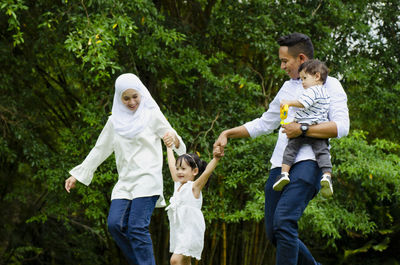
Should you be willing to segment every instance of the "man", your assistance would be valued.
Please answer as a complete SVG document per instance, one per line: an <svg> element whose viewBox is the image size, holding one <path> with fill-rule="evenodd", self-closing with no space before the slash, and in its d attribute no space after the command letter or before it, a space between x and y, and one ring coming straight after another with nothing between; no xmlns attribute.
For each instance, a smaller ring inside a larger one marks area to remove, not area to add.
<svg viewBox="0 0 400 265"><path fill-rule="evenodd" d="M265 220L267 236L276 247L276 264L282 265L309 264L318 264L308 249L298 237L298 222L310 200L320 191L320 182L322 173L315 160L314 153L309 145L302 146L290 171L291 181L282 191L274 191L272 187L281 171L283 152L287 144L288 138L303 136L318 138L330 138L347 136L349 129L349 120L347 104L347 97L339 81L329 76L325 84L331 99L329 111L329 121L318 125L304 126L293 122L282 126L271 160L272 167L265 188ZM284 99L289 100L295 100L303 91L302 83L299 77L298 67L304 62L313 58L314 50L311 40L308 36L298 33L292 33L278 39L279 49L279 58L281 62L281 67L291 78L285 82L265 113L261 117L240 126L223 131L215 142L213 147L220 147L222 156L229 137L234 138L255 137L273 132L280 124L280 101ZM292 120L295 112L294 108L290 108L288 114L288 121Z"/></svg>

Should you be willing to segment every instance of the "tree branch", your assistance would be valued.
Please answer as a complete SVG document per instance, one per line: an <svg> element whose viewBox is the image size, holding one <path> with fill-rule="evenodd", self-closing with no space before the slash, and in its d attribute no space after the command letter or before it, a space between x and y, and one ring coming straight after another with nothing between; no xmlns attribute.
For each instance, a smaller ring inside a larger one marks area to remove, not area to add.
<svg viewBox="0 0 400 265"><path fill-rule="evenodd" d="M90 26L90 21L87 9L85 5L83 0L81 0L82 5L85 11L88 23Z"/></svg>
<svg viewBox="0 0 400 265"><path fill-rule="evenodd" d="M316 9L312 12L311 16L313 17L321 6L322 4L322 2L320 2Z"/></svg>

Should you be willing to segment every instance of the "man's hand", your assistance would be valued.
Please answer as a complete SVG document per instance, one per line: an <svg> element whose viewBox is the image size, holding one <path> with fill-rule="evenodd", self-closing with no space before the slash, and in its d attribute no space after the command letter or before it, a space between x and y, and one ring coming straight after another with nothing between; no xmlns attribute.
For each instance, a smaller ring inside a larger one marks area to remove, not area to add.
<svg viewBox="0 0 400 265"><path fill-rule="evenodd" d="M288 138L295 138L301 135L302 133L300 127L302 126L298 123L293 122L286 124L282 125L283 129L282 132L286 134Z"/></svg>
<svg viewBox="0 0 400 265"><path fill-rule="evenodd" d="M228 138L241 138L250 137L249 133L245 127L245 126L242 125L237 127L229 129L226 130L221 133L216 141L213 146L214 150L216 151L218 156L224 156L224 148L227 144L228 140ZM219 147L219 153L217 148L217 147Z"/></svg>
<svg viewBox="0 0 400 265"><path fill-rule="evenodd" d="M220 157L224 156L224 148L227 144L227 137L223 131L219 136L215 143L214 142L213 148L213 152L216 156Z"/></svg>
<svg viewBox="0 0 400 265"><path fill-rule="evenodd" d="M220 146L217 146L213 148L213 158L214 158L218 160L222 157L221 156Z"/></svg>

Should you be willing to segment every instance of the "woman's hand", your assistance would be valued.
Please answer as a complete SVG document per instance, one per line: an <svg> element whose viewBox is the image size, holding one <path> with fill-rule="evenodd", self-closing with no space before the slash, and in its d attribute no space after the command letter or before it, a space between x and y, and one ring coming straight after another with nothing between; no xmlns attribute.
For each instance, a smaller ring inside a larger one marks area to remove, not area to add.
<svg viewBox="0 0 400 265"><path fill-rule="evenodd" d="M70 190L74 188L75 188L76 184L76 180L77 181L75 177L71 176L67 179L66 178L65 184L65 188L68 193L70 193Z"/></svg>

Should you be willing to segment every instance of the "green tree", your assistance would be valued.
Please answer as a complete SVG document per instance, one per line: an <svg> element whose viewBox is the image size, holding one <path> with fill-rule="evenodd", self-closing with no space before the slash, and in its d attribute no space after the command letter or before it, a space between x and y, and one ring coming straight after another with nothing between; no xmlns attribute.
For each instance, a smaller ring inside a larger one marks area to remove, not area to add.
<svg viewBox="0 0 400 265"><path fill-rule="evenodd" d="M276 38L292 31L304 32L312 37L316 50L316 57L327 62L332 74L340 79L348 95L352 129L361 129L348 138L332 141L332 153L337 179L334 198L326 201L318 196L310 205L300 224L302 233L321 259L334 265L337 260L353 264L362 263L366 257L378 265L400 259L394 248L399 242L398 173L399 85L396 74L399 69L399 5L394 1L359 0L355 1L239 1L227 0L199 1L117 1L95 0L89 1L3 0L0 5L0 57L2 64L0 71L0 165L0 264L125 264L124 259L107 232L106 221L111 189L117 177L114 158L110 157L97 171L93 183L88 187L80 186L69 196L62 190L69 170L86 156L110 114L115 77L124 72L132 72L140 76L172 124L183 137L190 151L198 151L207 161L211 156L212 144L221 131L260 116L287 77L279 68ZM204 213L208 222L203 264L274 264L274 250L265 237L263 221L263 187L268 174L268 162L276 138L275 134L254 139L232 141L205 194ZM158 264L168 264L168 222L163 209L155 211L151 228ZM165 170L165 197L172 195L172 184Z"/></svg>

